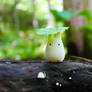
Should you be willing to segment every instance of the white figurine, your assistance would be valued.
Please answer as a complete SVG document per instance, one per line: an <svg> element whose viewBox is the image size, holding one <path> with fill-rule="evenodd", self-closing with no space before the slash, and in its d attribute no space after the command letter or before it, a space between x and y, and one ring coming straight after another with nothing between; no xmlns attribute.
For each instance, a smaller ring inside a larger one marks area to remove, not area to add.
<svg viewBox="0 0 92 92"><path fill-rule="evenodd" d="M64 46L61 38L61 34L59 31L56 35L56 37L53 37L53 35L49 35L48 40L48 42L46 48L46 57L48 61L55 62L62 62L64 60L65 56Z"/></svg>

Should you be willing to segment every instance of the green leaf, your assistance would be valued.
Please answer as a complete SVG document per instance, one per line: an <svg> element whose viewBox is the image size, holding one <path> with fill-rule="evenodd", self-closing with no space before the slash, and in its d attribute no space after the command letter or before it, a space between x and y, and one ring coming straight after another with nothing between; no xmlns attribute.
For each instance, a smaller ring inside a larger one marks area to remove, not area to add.
<svg viewBox="0 0 92 92"><path fill-rule="evenodd" d="M92 32L92 24L87 24L89 25L85 25L83 28L88 31Z"/></svg>
<svg viewBox="0 0 92 92"><path fill-rule="evenodd" d="M58 13L61 18L67 21L70 21L72 19L73 15L70 11L63 11Z"/></svg>
<svg viewBox="0 0 92 92"><path fill-rule="evenodd" d="M68 27L63 27L59 28L45 28L37 29L37 33L41 35L47 35L52 34L56 34L56 33L64 31L68 29Z"/></svg>
<svg viewBox="0 0 92 92"><path fill-rule="evenodd" d="M76 15L79 16L84 16L89 22L90 20L91 22L92 18L90 11L86 10L80 12Z"/></svg>
<svg viewBox="0 0 92 92"><path fill-rule="evenodd" d="M73 17L76 15L74 14L70 11L58 11L54 9L51 9L51 12L54 16L57 21L70 21L72 18Z"/></svg>

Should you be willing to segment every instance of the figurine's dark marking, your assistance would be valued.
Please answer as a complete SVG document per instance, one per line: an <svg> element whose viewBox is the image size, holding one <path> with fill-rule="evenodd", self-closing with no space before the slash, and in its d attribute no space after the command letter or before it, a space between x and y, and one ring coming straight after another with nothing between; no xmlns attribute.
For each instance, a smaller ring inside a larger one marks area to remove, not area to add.
<svg viewBox="0 0 92 92"><path fill-rule="evenodd" d="M60 46L60 44L57 45Z"/></svg>
<svg viewBox="0 0 92 92"><path fill-rule="evenodd" d="M51 43L48 44L51 46Z"/></svg>

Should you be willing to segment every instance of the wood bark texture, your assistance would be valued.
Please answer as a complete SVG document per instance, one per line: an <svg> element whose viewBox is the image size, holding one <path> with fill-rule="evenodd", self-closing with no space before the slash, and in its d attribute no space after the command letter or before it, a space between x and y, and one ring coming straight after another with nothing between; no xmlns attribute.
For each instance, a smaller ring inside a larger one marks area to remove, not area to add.
<svg viewBox="0 0 92 92"><path fill-rule="evenodd" d="M62 63L52 63L41 61L36 60L36 61L17 62L9 61L0 61L0 92L92 92L92 63L90 62L81 62L81 63L74 61L69 60ZM44 72L46 74L46 78L42 79L37 78L39 72Z"/></svg>

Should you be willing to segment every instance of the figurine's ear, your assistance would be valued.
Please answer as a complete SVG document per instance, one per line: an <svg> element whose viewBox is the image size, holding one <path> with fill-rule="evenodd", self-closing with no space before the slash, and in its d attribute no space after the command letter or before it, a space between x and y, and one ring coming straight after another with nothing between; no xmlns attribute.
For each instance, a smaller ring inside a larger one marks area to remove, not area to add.
<svg viewBox="0 0 92 92"><path fill-rule="evenodd" d="M48 40L49 42L53 42L54 40L54 39L53 35L49 34L51 35L48 35Z"/></svg>
<svg viewBox="0 0 92 92"><path fill-rule="evenodd" d="M59 33L55 34L56 37L60 37L61 36L61 32L57 32Z"/></svg>
<svg viewBox="0 0 92 92"><path fill-rule="evenodd" d="M60 39L61 41L61 32L57 32L59 33L55 34L55 38L59 40Z"/></svg>

